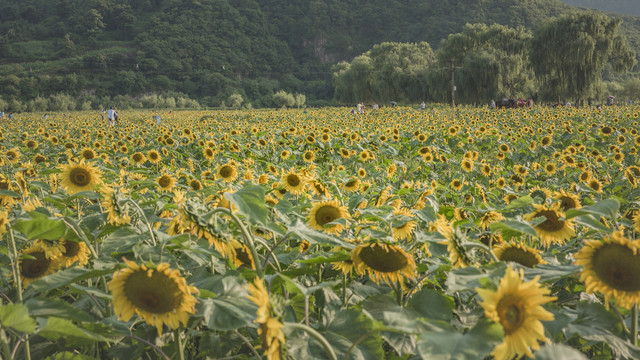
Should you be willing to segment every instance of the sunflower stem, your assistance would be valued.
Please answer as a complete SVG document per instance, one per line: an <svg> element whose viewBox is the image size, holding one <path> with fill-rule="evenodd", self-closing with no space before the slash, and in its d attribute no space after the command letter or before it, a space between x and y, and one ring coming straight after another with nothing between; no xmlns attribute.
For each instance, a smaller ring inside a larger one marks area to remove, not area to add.
<svg viewBox="0 0 640 360"><path fill-rule="evenodd" d="M333 349L329 343L324 336L317 331L311 327L303 324L286 322L283 324L287 327L299 330L305 331L309 335L319 341L327 353L330 360L337 360L337 357Z"/></svg>
<svg viewBox="0 0 640 360"><path fill-rule="evenodd" d="M347 275L345 274L343 274L342 294L342 298L343 306L346 307L347 307L346 295L347 279Z"/></svg>
<svg viewBox="0 0 640 360"><path fill-rule="evenodd" d="M282 239L271 248L270 249L268 253L265 257L265 259L262 265L263 268L267 268L266 267L269 262L269 258L272 256L276 265L280 272L280 266L278 261L274 253L275 249L281 244L285 241L287 240L291 233L287 233Z"/></svg>
<svg viewBox="0 0 640 360"><path fill-rule="evenodd" d="M11 239L12 255L13 255L11 260L12 266L12 271L13 271L16 283L17 293L19 303L23 303L22 285L19 270L17 249L14 236L13 229L9 227L10 241ZM30 346L28 334L25 334L24 349L25 355L25 359L31 360Z"/></svg>
<svg viewBox="0 0 640 360"><path fill-rule="evenodd" d="M485 245L480 243L475 243L469 242L462 245L462 246L466 248L479 248L485 250L491 257L495 262L499 262L500 261L489 247Z"/></svg>
<svg viewBox="0 0 640 360"><path fill-rule="evenodd" d="M133 204L138 210L140 214L143 218L145 223L146 224L150 234L154 247L157 244L155 236L153 232L153 230L144 212L134 200L129 199L129 203Z"/></svg>
<svg viewBox="0 0 640 360"><path fill-rule="evenodd" d="M263 271L262 264L259 260L258 253L257 253L253 238L244 225L240 219L229 209L220 207L214 209L213 213L220 212L225 213L231 217L233 221L237 224L240 229L246 244L250 251L255 263L256 271L258 277L262 278L264 274Z"/></svg>
<svg viewBox="0 0 640 360"><path fill-rule="evenodd" d="M639 304L635 303L631 310L631 341L634 346L638 345L637 344L638 332L638 305Z"/></svg>
<svg viewBox="0 0 640 360"><path fill-rule="evenodd" d="M181 335L179 330L176 330L175 334L178 345L178 350L179 358L180 360L184 360L185 359L184 354L184 344L182 340Z"/></svg>

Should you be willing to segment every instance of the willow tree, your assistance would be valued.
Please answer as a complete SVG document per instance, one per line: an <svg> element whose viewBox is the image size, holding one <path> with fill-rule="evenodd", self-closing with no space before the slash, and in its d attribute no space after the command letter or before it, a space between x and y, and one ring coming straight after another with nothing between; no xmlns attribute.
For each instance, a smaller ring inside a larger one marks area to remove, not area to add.
<svg viewBox="0 0 640 360"><path fill-rule="evenodd" d="M587 12L568 15L555 19L536 30L533 37L530 62L541 85L541 95L544 100L582 100L594 97L604 69L610 62L615 72L624 72L629 70L635 65L635 55L629 46L624 35L617 33L622 20L610 18L603 14L592 12Z"/></svg>
<svg viewBox="0 0 640 360"><path fill-rule="evenodd" d="M332 79L335 91L335 97L337 101L342 103L371 102L408 101L413 102L426 100L429 93L425 76L429 67L434 63L435 55L427 42L416 43L393 43L387 42L375 45L372 49L353 59L352 63L342 62L332 67Z"/></svg>
<svg viewBox="0 0 640 360"><path fill-rule="evenodd" d="M482 24L467 24L460 33L450 35L442 41L436 55L441 67L429 75L433 84L434 97L450 101L451 85L451 67L452 61L454 66L454 82L456 86L456 102L467 103L482 103L487 102L491 99L517 97L525 98L531 96L534 89L533 74L528 65L528 51L531 34L523 28L516 29L496 24L489 26Z"/></svg>

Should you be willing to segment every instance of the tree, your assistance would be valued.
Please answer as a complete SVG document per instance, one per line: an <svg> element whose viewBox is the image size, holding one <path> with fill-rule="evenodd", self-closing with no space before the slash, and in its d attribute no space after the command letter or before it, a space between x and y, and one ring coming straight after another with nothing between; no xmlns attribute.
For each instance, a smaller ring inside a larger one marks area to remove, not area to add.
<svg viewBox="0 0 640 360"><path fill-rule="evenodd" d="M229 96L227 101L228 101L229 106L237 109L237 108L241 106L242 102L244 101L241 95L237 93L234 93Z"/></svg>
<svg viewBox="0 0 640 360"><path fill-rule="evenodd" d="M456 102L463 103L487 103L490 99L503 98L525 98L531 96L534 86L532 81L533 73L528 67L528 48L531 34L521 27L516 29L496 24L489 26L482 24L467 24L462 32L450 35L443 40L437 54L440 63L442 68L434 70L438 73L431 75L434 94L451 102L451 78L450 67L453 59L453 65L462 69L455 69Z"/></svg>
<svg viewBox="0 0 640 360"><path fill-rule="evenodd" d="M303 94L296 94L295 97L295 106L299 108L303 106L305 104L306 100L306 96Z"/></svg>
<svg viewBox="0 0 640 360"><path fill-rule="evenodd" d="M602 73L608 63L611 62L616 72L624 72L629 70L635 65L635 55L630 48L624 35L617 33L622 20L609 18L605 15L591 12L568 15L558 18L544 25L534 32L531 55L531 63L537 77L541 83L541 95L545 100L569 99L582 100L594 94Z"/></svg>
<svg viewBox="0 0 640 360"><path fill-rule="evenodd" d="M280 90L273 95L273 100L276 104L276 105L280 107L293 106L295 103L295 99L293 95L283 90Z"/></svg>

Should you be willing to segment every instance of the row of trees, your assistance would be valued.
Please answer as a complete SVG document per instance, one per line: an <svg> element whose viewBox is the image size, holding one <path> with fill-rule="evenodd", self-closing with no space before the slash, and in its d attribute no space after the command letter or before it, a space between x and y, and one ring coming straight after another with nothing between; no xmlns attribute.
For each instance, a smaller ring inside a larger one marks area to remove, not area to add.
<svg viewBox="0 0 640 360"><path fill-rule="evenodd" d="M340 62L332 68L336 99L342 103L385 101L400 101L417 102L424 100L451 102L453 75L456 101L466 103L485 103L491 99L532 97L545 101L575 101L600 100L608 89L602 78L603 72L622 73L633 68L636 59L624 36L617 32L622 21L592 12L563 16L545 24L532 33L522 27L514 28L501 25L467 24L462 31L445 38L435 53L427 43L410 44L396 43L382 43L349 62ZM637 85L635 79L629 79L610 88L624 92L624 86L631 88Z"/></svg>

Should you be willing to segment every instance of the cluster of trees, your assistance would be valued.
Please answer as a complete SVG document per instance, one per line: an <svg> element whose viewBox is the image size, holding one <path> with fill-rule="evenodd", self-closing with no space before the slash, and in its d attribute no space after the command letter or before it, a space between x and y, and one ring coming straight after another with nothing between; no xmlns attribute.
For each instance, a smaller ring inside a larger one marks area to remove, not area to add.
<svg viewBox="0 0 640 360"><path fill-rule="evenodd" d="M545 101L602 101L608 91L617 90L620 95L633 95L640 79L634 78L606 83L602 80L603 72L623 73L632 69L636 62L636 55L630 48L624 36L618 32L621 21L593 12L566 15L546 23L532 33L524 28L513 28L502 25L467 24L462 32L450 35L443 40L435 53L427 43L410 44L396 43L385 43L375 46L349 63L341 62L333 67L333 83L337 100L342 103L403 101L415 103L424 100L451 102L453 84L456 88L454 100L465 103L487 103L490 99L511 98L530 98Z"/></svg>
<svg viewBox="0 0 640 360"><path fill-rule="evenodd" d="M178 108L189 109L198 109L202 106L197 101L189 98L183 94L167 93L169 94L149 94L134 98L128 95L118 95L112 98L92 95L86 95L78 98L66 93L56 93L47 97L39 96L32 99L23 101L16 98L8 100L0 99L0 110L4 111L15 112L29 111L34 112L104 109L110 106L115 106L121 109L141 108L152 109L163 108L174 109Z"/></svg>

